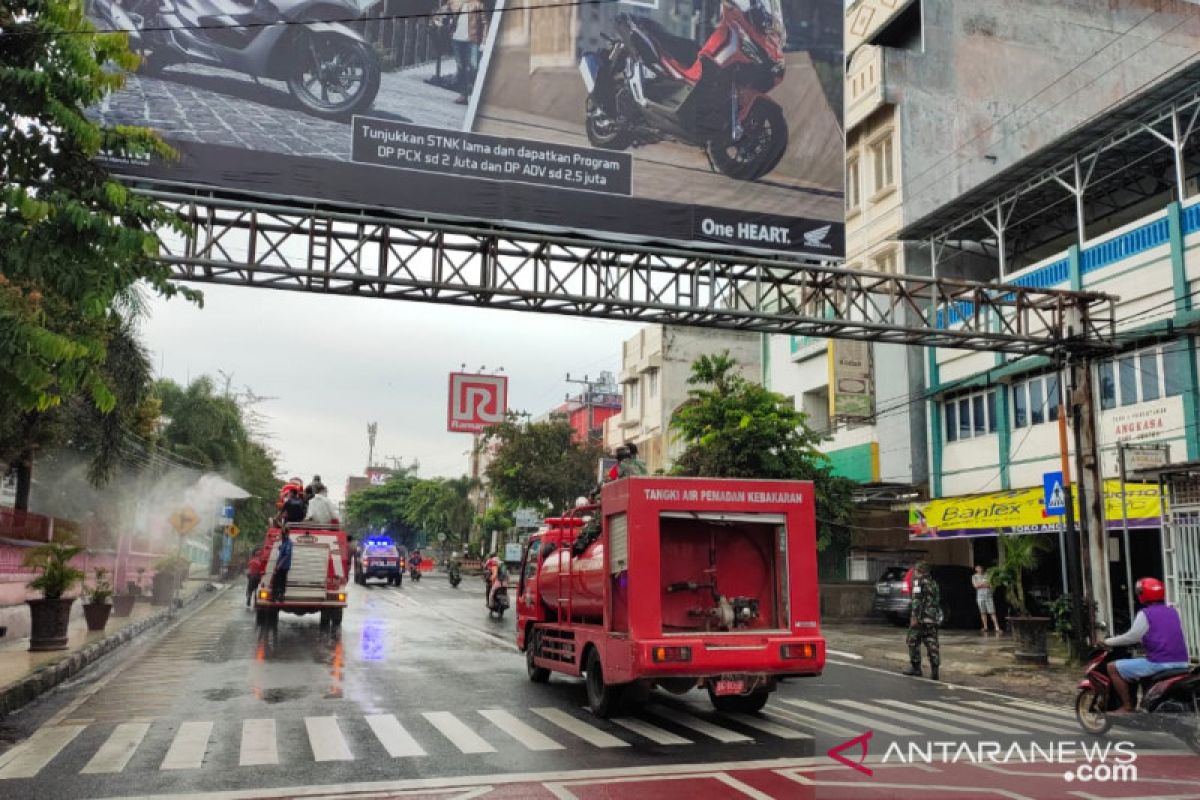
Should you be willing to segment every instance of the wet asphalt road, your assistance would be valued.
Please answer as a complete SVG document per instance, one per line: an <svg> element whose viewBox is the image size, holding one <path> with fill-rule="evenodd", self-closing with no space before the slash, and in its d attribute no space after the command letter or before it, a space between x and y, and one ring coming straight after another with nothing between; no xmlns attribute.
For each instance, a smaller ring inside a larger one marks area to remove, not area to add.
<svg viewBox="0 0 1200 800"><path fill-rule="evenodd" d="M715 714L699 691L680 697L656 693L647 707L628 718L604 722L587 713L582 682L556 675L548 685L531 684L512 642L513 619L488 620L478 578L468 577L457 591L435 572L416 585L351 587L351 602L339 635L320 631L315 617L284 616L273 636L257 633L240 586L233 586L173 629L155 634L29 708L0 721L0 796L18 798L120 797L305 786L346 787L372 781L695 764L822 756L831 746L871 730L871 753L879 755L891 741L1038 741L1082 739L1068 711L855 666L852 654L833 654L824 677L785 682L760 716L737 718ZM1131 737L1142 752L1179 749L1166 735L1141 734Z"/></svg>

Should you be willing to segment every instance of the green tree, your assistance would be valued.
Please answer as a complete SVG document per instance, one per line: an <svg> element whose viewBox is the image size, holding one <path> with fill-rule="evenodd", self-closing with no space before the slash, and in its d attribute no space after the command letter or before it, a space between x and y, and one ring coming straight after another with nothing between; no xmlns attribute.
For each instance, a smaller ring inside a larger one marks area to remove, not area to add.
<svg viewBox="0 0 1200 800"><path fill-rule="evenodd" d="M248 430L244 413L235 398L217 393L211 378L202 375L185 388L170 380L159 380L154 387L155 399L160 404L163 425L155 446L162 454L199 469L220 473L250 493L252 497L235 503L235 522L249 541L259 541L265 532L267 519L275 512L274 504L280 483L273 454L264 443L256 440Z"/></svg>
<svg viewBox="0 0 1200 800"><path fill-rule="evenodd" d="M833 475L831 462L818 447L824 438L809 427L806 413L796 410L788 399L738 375L736 361L726 354L700 356L691 367L689 399L675 414L671 425L687 448L675 462L674 474L692 476L811 480L815 486L818 531L817 546L827 564L843 560L849 549L849 532L846 525L852 508L853 481Z"/></svg>
<svg viewBox="0 0 1200 800"><path fill-rule="evenodd" d="M411 546L419 534L419 529L409 521L409 499L414 486L420 482L413 468L403 468L391 474L385 483L362 490L349 496L345 504L347 523L350 531L361 536L369 530L388 530L397 542Z"/></svg>
<svg viewBox="0 0 1200 800"><path fill-rule="evenodd" d="M999 563L989 570L989 581L994 588L1004 588L1011 611L1010 616L1027 616L1028 606L1024 588L1024 573L1036 568L1042 553L1048 549L1049 545L1043 537L1031 535L1007 535L999 537L1000 554Z"/></svg>
<svg viewBox="0 0 1200 800"><path fill-rule="evenodd" d="M172 284L168 267L156 259L160 248L159 230L184 228L170 209L125 189L95 159L103 151L119 157L172 157L171 151L149 130L125 126L101 128L84 113L122 85L123 71L137 66L124 34L92 34L81 3L70 0L16 0L0 5L0 217L0 434L3 459L18 472L18 504L27 502L34 450L56 440L55 422L37 416L80 395L102 412L112 411L123 400L117 383L121 367L107 352L119 340L121 305L137 284L167 297L177 293L199 300L199 294ZM96 460L94 478L111 472L112 460Z"/></svg>
<svg viewBox="0 0 1200 800"><path fill-rule="evenodd" d="M604 452L598 444L573 441L574 428L564 419L554 418L549 421L521 424L511 420L488 428L484 435L484 446L496 446L494 456L486 469L486 476L498 498L511 507L534 507L541 513L571 507L576 497L587 494L595 487L597 464Z"/></svg>

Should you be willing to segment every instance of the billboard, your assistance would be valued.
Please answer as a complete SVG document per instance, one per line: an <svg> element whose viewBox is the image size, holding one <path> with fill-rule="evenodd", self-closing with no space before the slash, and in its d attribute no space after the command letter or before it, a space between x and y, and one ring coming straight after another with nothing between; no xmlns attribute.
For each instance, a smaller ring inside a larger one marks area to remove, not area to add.
<svg viewBox="0 0 1200 800"><path fill-rule="evenodd" d="M871 344L863 341L829 339L828 344L829 382L829 411L831 419L861 419L873 417L874 412L874 395Z"/></svg>
<svg viewBox="0 0 1200 800"><path fill-rule="evenodd" d="M1057 532L1064 529L1064 517L1051 515L1045 507L1043 486L1031 488L931 500L925 503L910 504L909 511L910 540L917 540ZM1127 487L1126 506L1129 528L1134 529L1159 528L1162 523L1162 506L1159 488L1156 484L1128 483ZM1110 530L1122 530L1122 496L1120 480L1106 480L1104 485L1105 499L1104 511L1106 527ZM1076 494L1073 498L1077 514L1078 498Z"/></svg>
<svg viewBox="0 0 1200 800"><path fill-rule="evenodd" d="M489 426L504 421L507 410L507 376L460 373L451 373L449 383L448 423L447 430L451 432L462 432L479 433Z"/></svg>
<svg viewBox="0 0 1200 800"><path fill-rule="evenodd" d="M88 0L89 14L100 28L134 31L131 44L144 56L141 69L91 113L103 123L146 126L158 130L179 153L173 161L108 158L105 163L120 174L298 200L319 200L451 220L478 220L541 231L584 231L610 239L657 241L835 257L843 255L842 1L822 0L628 0L582 4L533 0L283 0L231 6L229 13L216 13L208 0L167 0L139 5L123 0Z"/></svg>

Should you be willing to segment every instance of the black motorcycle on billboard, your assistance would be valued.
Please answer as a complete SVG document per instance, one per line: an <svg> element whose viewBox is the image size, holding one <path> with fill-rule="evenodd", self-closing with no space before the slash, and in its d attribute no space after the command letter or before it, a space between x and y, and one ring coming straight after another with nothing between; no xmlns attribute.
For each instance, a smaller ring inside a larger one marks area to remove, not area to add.
<svg viewBox="0 0 1200 800"><path fill-rule="evenodd" d="M585 53L579 65L588 93L586 104L586 130L589 141L596 147L618 150L670 138L703 147L714 170L739 180L758 180L776 167L786 151L789 133L781 106L766 95L782 81L785 72L782 25L769 0L722 0L717 25L703 44L673 34L650 18L620 13L616 21L617 35L602 53Z"/></svg>
<svg viewBox="0 0 1200 800"><path fill-rule="evenodd" d="M89 13L101 29L130 31L130 47L142 57L142 71L154 75L174 64L200 64L240 72L255 77L285 81L289 94L310 114L331 119L342 119L369 110L378 92L382 75L379 60L371 46L347 21L359 17L359 11L341 0L254 0L245 4L234 0L91 0Z"/></svg>

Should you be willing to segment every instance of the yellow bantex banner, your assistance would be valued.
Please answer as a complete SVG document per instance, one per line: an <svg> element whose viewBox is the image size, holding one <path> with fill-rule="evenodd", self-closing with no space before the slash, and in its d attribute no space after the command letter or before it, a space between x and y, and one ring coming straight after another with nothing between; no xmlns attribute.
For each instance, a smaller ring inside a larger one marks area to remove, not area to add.
<svg viewBox="0 0 1200 800"><path fill-rule="evenodd" d="M1043 487L939 499L910 505L909 514L910 540L1056 532L1065 526L1065 517L1045 514ZM1161 523L1162 506L1159 488L1156 484L1130 483L1127 487L1127 514L1130 528L1158 528ZM1122 497L1120 480L1105 480L1105 525L1111 530L1120 530L1122 526ZM1078 519L1077 496L1073 495Z"/></svg>

